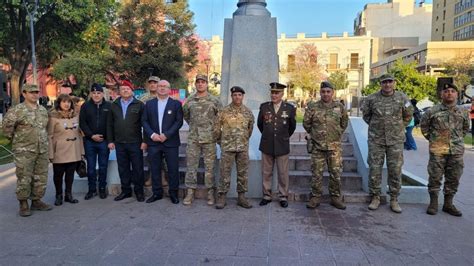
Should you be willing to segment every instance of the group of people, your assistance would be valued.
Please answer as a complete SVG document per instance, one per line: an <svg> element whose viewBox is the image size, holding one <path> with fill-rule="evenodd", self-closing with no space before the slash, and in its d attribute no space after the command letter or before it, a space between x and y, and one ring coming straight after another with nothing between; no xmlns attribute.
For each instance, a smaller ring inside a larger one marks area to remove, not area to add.
<svg viewBox="0 0 474 266"><path fill-rule="evenodd" d="M23 90L24 102L11 109L4 118L3 133L13 141L17 179L17 198L20 204L19 216L30 216L32 210L48 211L52 207L40 200L45 192L48 173L48 162L52 162L56 192L55 206L63 205L63 201L74 203L79 201L72 196L73 175L82 156L86 157L89 190L84 199L89 200L97 195L104 200L107 196L107 167L110 150L115 150L121 184L121 193L113 199L118 201L135 196L138 202L144 202L144 151L146 150L151 172L153 194L145 202L150 203L163 199L162 170L166 169L169 182L168 193L172 204L178 204L180 129L185 119L189 126L186 149L187 171L185 178L186 194L183 200L184 205L192 205L197 190L197 174L201 156L204 164L204 183L207 189L207 204L222 210L227 205L226 196L229 191L232 167L235 161L237 172L237 205L244 208L253 208L245 195L248 189L249 140L252 134L255 120L251 110L243 104L245 91L242 87L234 86L230 89L232 102L224 108L219 100L208 92L208 77L200 74L195 77L195 93L188 97L184 105L169 96L170 83L153 75L147 80L148 92L138 100L133 95L133 85L128 81L122 81L119 86L119 97L112 102L105 101L103 88L95 83L90 89L90 98L77 113L71 98L66 95L59 96L54 109L49 112L37 103L40 91L33 85L24 85ZM381 90L369 96L363 103L363 118L369 125L369 184L371 199L369 210L376 210L380 204L382 165L387 159L390 202L391 211L402 212L397 199L401 185L401 169L403 162L403 144L405 140L405 128L413 117L413 106L404 94L395 90L395 79L388 74L381 77ZM455 106L457 88L449 83L442 92L442 102L423 115L421 126L424 136L430 141L429 186L431 202L427 212L435 215L437 210L437 197L443 175L445 176L445 203L442 210L459 217L462 213L453 206L452 200L458 186L463 166L462 159L463 151L462 138L468 131L467 116ZM311 197L306 206L311 209L317 208L321 203L323 170L327 163L329 174L330 204L338 209L346 209L341 192L342 152L341 139L349 120L344 105L333 99L334 89L331 83L324 81L321 85L319 101L307 104L302 125L308 134L308 149L312 163ZM276 163L278 182L278 199L281 207L288 208L290 138L296 129L296 108L282 100L286 86L273 81L270 85L270 101L261 104L256 124L262 134L259 149L262 153L262 198L259 205L264 206L273 201L272 186L273 167ZM216 186L214 171L217 144L221 146L220 181ZM63 176L65 181L65 191L63 199Z"/></svg>

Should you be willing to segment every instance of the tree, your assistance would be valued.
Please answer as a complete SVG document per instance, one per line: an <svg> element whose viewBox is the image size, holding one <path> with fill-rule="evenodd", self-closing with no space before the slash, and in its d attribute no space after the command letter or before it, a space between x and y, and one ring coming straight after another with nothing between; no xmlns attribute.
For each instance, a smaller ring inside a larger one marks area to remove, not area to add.
<svg viewBox="0 0 474 266"><path fill-rule="evenodd" d="M405 64L400 58L388 72L395 77L396 83L396 89L405 93L409 98L413 98L419 100L423 99L427 97L434 102L438 102L436 90L436 78L431 76L424 75L416 70L416 62L406 63ZM377 91L380 90L380 82L377 80L369 82L371 83L365 87L362 92L363 95L368 95Z"/></svg>
<svg viewBox="0 0 474 266"><path fill-rule="evenodd" d="M39 0L38 9L34 18L34 31L35 45L39 66L46 66L52 63L65 53L83 45L83 34L96 22L107 18L112 12L116 4L114 0L72 0L68 1L60 0ZM21 88L26 78L26 71L31 62L32 53L31 38L27 8L32 9L31 5L26 4L27 0L3 0L0 10L0 46L2 51L0 55L6 57L11 67L11 84L12 104L18 104Z"/></svg>
<svg viewBox="0 0 474 266"><path fill-rule="evenodd" d="M317 47L313 44L302 44L296 48L294 52L295 58L294 67L290 61L287 67L287 69L283 71L289 74L290 83L295 87L298 87L304 90L309 92L313 97L318 90L321 81L324 77L323 71L322 67L318 63L318 54Z"/></svg>
<svg viewBox="0 0 474 266"><path fill-rule="evenodd" d="M343 71L339 70L338 71L331 73L329 77L328 76L328 81L334 86L335 90L342 90L347 88L349 84L348 79L347 73Z"/></svg>
<svg viewBox="0 0 474 266"><path fill-rule="evenodd" d="M466 86L470 84L472 79L474 79L474 54L472 53L463 56L457 57L450 60L441 65L445 68L444 73L448 76L454 77L454 83L458 88L463 90Z"/></svg>
<svg viewBox="0 0 474 266"><path fill-rule="evenodd" d="M126 73L135 84L144 84L151 72L155 75L165 78L176 86L183 86L187 83L185 73L195 67L196 61L196 41L193 35L194 25L192 21L193 13L189 11L187 1L178 1L168 4L161 0L145 0L141 1L130 1L124 4L122 9L119 13L118 20L114 28L114 36L112 44L116 59L115 67L118 72Z"/></svg>

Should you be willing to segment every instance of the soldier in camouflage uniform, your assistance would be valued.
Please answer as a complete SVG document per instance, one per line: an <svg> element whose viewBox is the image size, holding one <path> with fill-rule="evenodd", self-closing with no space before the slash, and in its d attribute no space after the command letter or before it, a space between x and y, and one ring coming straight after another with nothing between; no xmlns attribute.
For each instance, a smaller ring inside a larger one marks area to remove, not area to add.
<svg viewBox="0 0 474 266"><path fill-rule="evenodd" d="M423 115L420 125L422 133L429 142L429 155L428 170L429 178L428 191L430 195L430 204L427 210L427 214L434 215L438 212L438 192L440 191L441 181L444 175L445 179L444 186L444 200L443 211L455 216L462 216L462 213L453 204L453 198L457 191L464 166L463 158L464 150L464 138L469 130L468 113L455 105L458 97L458 88L453 84L445 84L441 93L442 103L434 106Z"/></svg>
<svg viewBox="0 0 474 266"><path fill-rule="evenodd" d="M401 92L395 90L396 83L393 76L389 74L385 74L380 77L381 86L381 90L368 96L363 103L362 109L364 121L369 125L368 130L368 140L369 188L372 199L368 208L375 211L380 205L381 178L385 155L387 161L389 193L391 197L390 204L391 210L396 213L401 213L401 209L397 200L401 186L401 171L403 163L403 144L405 140L405 129L412 118L413 114L413 108L407 96Z"/></svg>
<svg viewBox="0 0 474 266"><path fill-rule="evenodd" d="M187 194L183 202L184 205L190 205L194 198L194 192L197 187L197 172L201 151L203 155L205 167L205 184L208 190L207 205L214 205L215 201L214 195L215 185L214 166L216 158L216 137L214 134L214 124L217 118L218 113L223 106L217 98L209 94L208 89L208 78L204 75L198 74L195 79L196 93L189 96L183 107L183 113L185 121L189 124L189 132L187 142L187 149L186 153L187 165L187 171L185 179L185 183L187 188Z"/></svg>
<svg viewBox="0 0 474 266"><path fill-rule="evenodd" d="M153 99L157 97L158 84L160 81L159 77L155 76L150 76L148 79L147 84L148 82L148 91L139 97L138 100L143 101L141 102L145 103L149 100Z"/></svg>
<svg viewBox="0 0 474 266"><path fill-rule="evenodd" d="M225 207L226 203L226 194L229 190L232 167L235 159L237 172L237 178L238 206L245 208L252 208L252 206L245 197L245 193L248 189L248 168L249 158L248 154L249 140L253 130L254 118L252 112L249 108L242 104L245 92L241 87L235 86L230 89L231 93L232 103L227 106L219 113L217 121L215 125L215 134L221 147L222 154L220 164L220 169L221 177L218 189L218 194L216 208L221 209Z"/></svg>
<svg viewBox="0 0 474 266"><path fill-rule="evenodd" d="M324 167L327 161L329 174L329 191L331 198L331 205L339 209L345 209L346 207L342 201L340 192L342 167L342 152L341 137L348 124L348 116L344 106L339 101L333 101L334 88L329 82L322 82L320 88L321 100L307 107L304 115L303 126L310 135L312 144L311 157L312 164L311 197L310 202L307 204L307 208L313 209L319 206L322 193L322 183Z"/></svg>
<svg viewBox="0 0 474 266"><path fill-rule="evenodd" d="M39 96L39 90L36 85L23 85L23 94L25 101L10 109L4 118L3 123L3 132L7 138L12 141L12 147L15 158L17 181L16 195L20 203L19 215L25 217L31 215L31 210L47 211L53 208L40 200L45 194L48 176L48 164L49 160L48 151L48 137L47 132L48 114L46 109L37 103ZM31 209L28 203L28 199L31 199Z"/></svg>

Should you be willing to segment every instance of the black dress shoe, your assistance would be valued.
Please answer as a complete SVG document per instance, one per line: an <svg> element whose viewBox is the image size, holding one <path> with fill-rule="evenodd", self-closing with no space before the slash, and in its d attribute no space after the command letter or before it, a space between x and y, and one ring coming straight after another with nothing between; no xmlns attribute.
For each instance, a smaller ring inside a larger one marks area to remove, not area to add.
<svg viewBox="0 0 474 266"><path fill-rule="evenodd" d="M145 200L144 194L136 194L136 198L138 202L144 202Z"/></svg>
<svg viewBox="0 0 474 266"><path fill-rule="evenodd" d="M84 199L87 200L88 200L96 196L97 195L96 191L87 191L89 192L85 195Z"/></svg>
<svg viewBox="0 0 474 266"><path fill-rule="evenodd" d="M99 188L99 196L102 200L103 199L107 198L107 193L105 188L101 188L100 190Z"/></svg>
<svg viewBox="0 0 474 266"><path fill-rule="evenodd" d="M79 201L77 199L73 198L72 194L66 194L64 198L64 201L67 202L74 204L78 203Z"/></svg>
<svg viewBox="0 0 474 266"><path fill-rule="evenodd" d="M284 200L280 201L280 206L284 208L287 208L288 206L288 201Z"/></svg>
<svg viewBox="0 0 474 266"><path fill-rule="evenodd" d="M129 193L122 193L118 195L118 196L114 198L114 201L120 201L124 199L132 197L132 193L131 192Z"/></svg>
<svg viewBox="0 0 474 266"><path fill-rule="evenodd" d="M170 194L170 199L173 204L177 204L179 203L179 199L176 195L172 194Z"/></svg>
<svg viewBox="0 0 474 266"><path fill-rule="evenodd" d="M264 206L271 202L272 202L272 200L262 199L259 204L260 206Z"/></svg>
<svg viewBox="0 0 474 266"><path fill-rule="evenodd" d="M150 198L146 200L146 203L150 203L154 202L158 200L161 200L163 197L163 195L159 195L153 194ZM138 197L137 195L137 199L138 201Z"/></svg>

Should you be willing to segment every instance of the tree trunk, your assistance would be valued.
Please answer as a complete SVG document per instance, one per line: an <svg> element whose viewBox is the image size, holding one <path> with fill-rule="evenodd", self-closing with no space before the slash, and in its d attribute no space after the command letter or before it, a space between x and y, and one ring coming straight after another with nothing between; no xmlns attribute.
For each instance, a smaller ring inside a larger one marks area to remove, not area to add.
<svg viewBox="0 0 474 266"><path fill-rule="evenodd" d="M18 105L16 104L20 103L20 83L21 75L16 72L17 71L11 71L13 72L11 78L11 85L10 89L11 97L11 102L13 106Z"/></svg>

